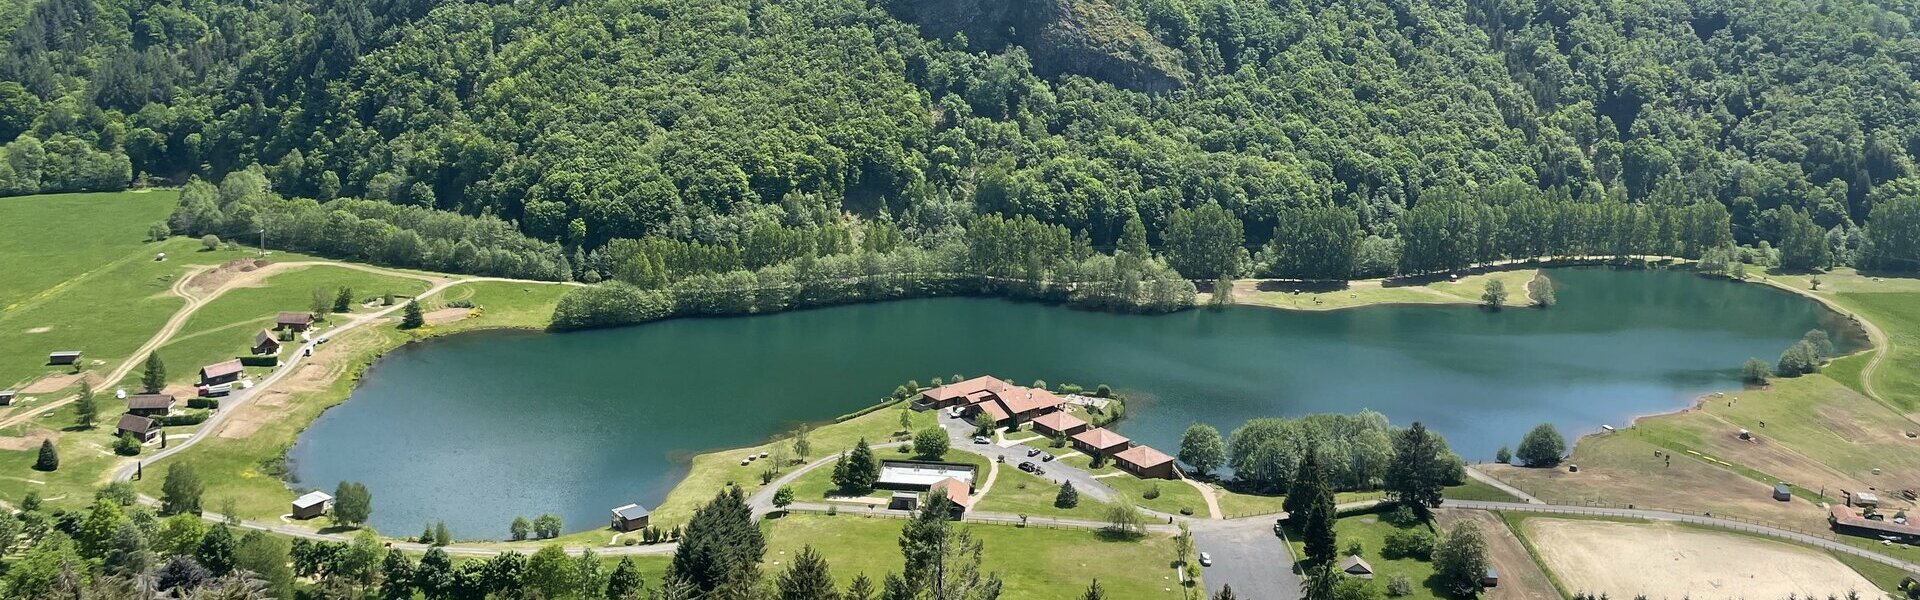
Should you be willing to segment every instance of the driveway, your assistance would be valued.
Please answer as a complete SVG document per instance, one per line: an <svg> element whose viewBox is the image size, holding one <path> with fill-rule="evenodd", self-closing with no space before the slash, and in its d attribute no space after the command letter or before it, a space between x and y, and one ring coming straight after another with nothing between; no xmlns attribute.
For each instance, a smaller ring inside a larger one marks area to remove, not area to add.
<svg viewBox="0 0 1920 600"><path fill-rule="evenodd" d="M1236 597L1258 600L1293 600L1300 597L1301 580L1294 571L1292 555L1283 540L1272 531L1272 520L1242 520L1225 521L1195 520L1189 521L1194 535L1196 552L1208 552L1213 561L1213 566L1203 568L1203 579L1209 597L1230 584Z"/></svg>
<svg viewBox="0 0 1920 600"><path fill-rule="evenodd" d="M994 443L978 444L973 442L974 424L948 416L947 412L943 410L938 413L938 424L948 432L952 447L970 453L982 455L996 461L1004 458L1006 468L1016 468L1019 463L1031 461L1045 470L1045 474L1036 476L1057 484L1063 481L1071 481L1077 492L1103 502L1112 501L1116 494L1114 490L1082 470L1057 462L1042 462L1038 456L1031 458L1027 456L1028 447L1023 445L1004 447ZM1161 513L1146 511L1163 519L1168 515ZM1016 436L1024 437L1032 434L1016 433Z"/></svg>

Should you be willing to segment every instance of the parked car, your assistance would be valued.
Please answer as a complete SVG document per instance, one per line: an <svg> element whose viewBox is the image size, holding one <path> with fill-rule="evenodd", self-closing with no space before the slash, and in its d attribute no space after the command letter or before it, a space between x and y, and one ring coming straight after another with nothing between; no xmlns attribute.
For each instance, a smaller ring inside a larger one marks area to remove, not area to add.
<svg viewBox="0 0 1920 600"><path fill-rule="evenodd" d="M1035 448L1031 448L1027 450L1026 456L1031 457L1035 456L1041 453L1041 450Z"/></svg>
<svg viewBox="0 0 1920 600"><path fill-rule="evenodd" d="M1034 471L1037 467L1031 462L1022 462L1017 465L1019 470L1030 473Z"/></svg>
<svg viewBox="0 0 1920 600"><path fill-rule="evenodd" d="M1210 567L1213 563L1211 556L1208 552L1201 552L1199 555L1199 563L1204 567Z"/></svg>
<svg viewBox="0 0 1920 600"><path fill-rule="evenodd" d="M1048 454L1042 456L1042 462L1050 462L1056 458L1052 455Z"/></svg>
<svg viewBox="0 0 1920 600"><path fill-rule="evenodd" d="M978 444L985 444L990 443L990 439L985 436L977 435L972 438L973 443Z"/></svg>

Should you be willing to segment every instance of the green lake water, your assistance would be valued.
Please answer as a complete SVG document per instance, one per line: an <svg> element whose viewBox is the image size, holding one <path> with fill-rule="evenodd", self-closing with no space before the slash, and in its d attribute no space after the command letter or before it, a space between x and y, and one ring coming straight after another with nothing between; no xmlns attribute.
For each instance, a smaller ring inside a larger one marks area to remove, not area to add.
<svg viewBox="0 0 1920 600"><path fill-rule="evenodd" d="M397 349L371 368L350 400L319 418L289 453L301 486L331 490L341 480L363 481L374 495L373 525L401 535L443 519L460 538L502 537L514 515L560 514L570 532L604 525L609 508L631 501L655 506L685 473L688 456L703 451L754 444L803 422L824 420L867 406L905 380L990 373L1025 385L1035 380L1111 385L1134 398L1121 432L1172 454L1184 428L1198 420L1227 431L1248 418L1373 409L1401 426L1417 420L1440 432L1468 460L1484 460L1540 422L1552 422L1570 437L1646 414L1676 410L1704 392L1738 388L1738 365L1751 356L1771 361L1810 328L1825 327L1846 347L1860 345L1842 319L1810 301L1782 292L1669 271L1553 270L1560 303L1552 309L1491 312L1465 306L1384 306L1329 312L1292 312L1246 307L1152 316L1119 315L992 299L949 298L849 306L740 318L674 320L626 328L573 333L497 332L453 336Z"/></svg>

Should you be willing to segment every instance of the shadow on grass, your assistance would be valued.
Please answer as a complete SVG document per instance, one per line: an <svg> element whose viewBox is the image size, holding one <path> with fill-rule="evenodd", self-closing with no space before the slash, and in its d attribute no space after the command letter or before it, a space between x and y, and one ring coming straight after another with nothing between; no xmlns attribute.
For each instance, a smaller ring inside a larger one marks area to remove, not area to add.
<svg viewBox="0 0 1920 600"><path fill-rule="evenodd" d="M1255 284L1256 290L1264 292L1303 293L1329 293L1344 290L1350 287L1348 281L1319 281L1297 280L1261 280Z"/></svg>

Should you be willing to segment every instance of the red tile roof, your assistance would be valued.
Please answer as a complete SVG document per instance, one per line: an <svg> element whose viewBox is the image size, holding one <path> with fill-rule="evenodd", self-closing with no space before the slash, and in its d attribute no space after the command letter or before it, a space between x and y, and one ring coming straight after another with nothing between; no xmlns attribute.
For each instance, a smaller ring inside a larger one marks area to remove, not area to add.
<svg viewBox="0 0 1920 600"><path fill-rule="evenodd" d="M1012 414L1025 414L1064 404L1062 399L1046 390L1040 389L1011 386L997 394L1001 403Z"/></svg>
<svg viewBox="0 0 1920 600"><path fill-rule="evenodd" d="M1087 425L1088 423L1066 411L1057 411L1035 417L1032 421L1035 425L1043 426L1056 431L1063 431Z"/></svg>
<svg viewBox="0 0 1920 600"><path fill-rule="evenodd" d="M241 372L243 368L242 362L238 359L231 360L211 365L204 366L200 371L202 379L207 379L236 374Z"/></svg>
<svg viewBox="0 0 1920 600"><path fill-rule="evenodd" d="M1005 420L1011 416L1002 406L1000 403L990 401L976 404L979 408L995 421Z"/></svg>
<svg viewBox="0 0 1920 600"><path fill-rule="evenodd" d="M944 401L967 396L984 391L996 391L1011 386L1008 383L991 376L982 376L941 386L926 391L922 394L936 401Z"/></svg>
<svg viewBox="0 0 1920 600"><path fill-rule="evenodd" d="M1097 449L1104 450L1116 446L1130 443L1130 439L1104 428L1092 428L1075 435L1071 439Z"/></svg>
<svg viewBox="0 0 1920 600"><path fill-rule="evenodd" d="M930 487L930 491L945 494L951 502L969 509L972 505L970 494L969 484L956 478L948 478L935 483Z"/></svg>
<svg viewBox="0 0 1920 600"><path fill-rule="evenodd" d="M1132 447L1121 451L1114 454L1113 458L1118 461L1124 461L1142 469L1154 467L1171 462L1173 458L1159 451L1148 446L1141 445Z"/></svg>

